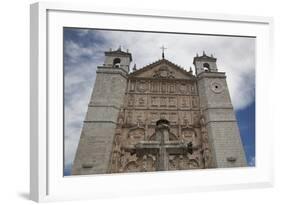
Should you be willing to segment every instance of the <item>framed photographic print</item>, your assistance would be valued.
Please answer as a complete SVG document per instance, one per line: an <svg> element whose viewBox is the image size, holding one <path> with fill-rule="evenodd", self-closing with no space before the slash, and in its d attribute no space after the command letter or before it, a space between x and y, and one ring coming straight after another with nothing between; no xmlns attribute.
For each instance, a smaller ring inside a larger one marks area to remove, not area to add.
<svg viewBox="0 0 281 205"><path fill-rule="evenodd" d="M30 196L32 200L39 201L64 200L160 193L169 193L234 188L263 187L272 185L272 139L269 122L263 122L263 117L268 115L265 108L269 106L265 85L270 85L267 68L271 68L272 19L267 17L255 17L212 14L199 14L190 12L145 10L114 8L98 8L93 5L83 5L48 3L31 4L31 179Z"/></svg>

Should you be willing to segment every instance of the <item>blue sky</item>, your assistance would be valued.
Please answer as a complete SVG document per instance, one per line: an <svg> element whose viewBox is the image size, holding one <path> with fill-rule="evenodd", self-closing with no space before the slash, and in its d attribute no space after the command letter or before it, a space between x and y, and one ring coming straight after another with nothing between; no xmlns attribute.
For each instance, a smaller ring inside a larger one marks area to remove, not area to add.
<svg viewBox="0 0 281 205"><path fill-rule="evenodd" d="M76 149L79 141L82 125L87 109L87 107L94 83L97 65L103 65L104 55L104 51L108 51L110 48L117 49L120 45L124 50L128 49L132 53L133 61L131 67L135 62L138 69L161 58L161 52L160 47L163 45L168 48L165 52L165 57L169 60L189 70L190 65L194 71L192 63L193 58L197 53L202 54L203 50L208 54L212 54L216 57L219 71L226 72L228 85L232 101L235 111L247 159L250 166L254 166L255 162L255 39L242 37L211 36L178 34L155 33L141 32L118 31L86 29L64 28L64 108L65 112L64 133L65 167L64 174L69 176Z"/></svg>

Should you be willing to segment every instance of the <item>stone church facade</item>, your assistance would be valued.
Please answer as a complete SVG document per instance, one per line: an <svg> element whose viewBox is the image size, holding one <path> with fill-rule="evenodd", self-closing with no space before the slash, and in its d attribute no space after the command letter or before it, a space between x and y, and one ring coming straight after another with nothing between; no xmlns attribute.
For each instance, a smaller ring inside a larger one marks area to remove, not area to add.
<svg viewBox="0 0 281 205"><path fill-rule="evenodd" d="M236 119L227 86L225 73L217 71L216 58L205 55L194 57L195 76L190 68L189 72L164 58L164 52L162 59L137 70L135 66L130 73L131 53L118 50L105 52L105 61L103 65L98 67L95 84L89 104L75 158L72 169L72 175L157 171L237 167L247 166L244 152Z"/></svg>

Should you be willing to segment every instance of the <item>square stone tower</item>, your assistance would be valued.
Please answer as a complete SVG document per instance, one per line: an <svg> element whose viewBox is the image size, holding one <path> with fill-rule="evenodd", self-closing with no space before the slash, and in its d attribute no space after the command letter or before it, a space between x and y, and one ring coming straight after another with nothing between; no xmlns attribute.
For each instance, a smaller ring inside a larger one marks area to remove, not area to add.
<svg viewBox="0 0 281 205"><path fill-rule="evenodd" d="M131 54L123 51L119 48L118 50L105 52L105 60L103 65L98 67L96 73L96 79L94 87L88 107L88 110L84 122L78 147L72 169L72 175L83 174L87 174L106 173L110 158L110 155L114 138L114 134L119 110L122 105L127 84L127 77L129 70L130 63L132 60Z"/></svg>
<svg viewBox="0 0 281 205"><path fill-rule="evenodd" d="M241 140L239 130L231 101L229 92L226 80L226 76L224 72L218 72L216 60L213 56L207 56L204 51L202 56L197 55L194 59L193 63L195 66L197 78L198 89L200 100L200 108L205 120L206 125L209 138L209 142L212 152L212 167L217 167L221 168L228 167L242 167L247 166L244 151Z"/></svg>

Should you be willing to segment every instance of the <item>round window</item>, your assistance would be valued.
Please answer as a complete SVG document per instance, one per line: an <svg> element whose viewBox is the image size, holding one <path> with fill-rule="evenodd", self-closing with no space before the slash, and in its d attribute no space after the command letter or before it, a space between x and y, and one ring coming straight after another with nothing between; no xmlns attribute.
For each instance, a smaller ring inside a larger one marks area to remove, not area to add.
<svg viewBox="0 0 281 205"><path fill-rule="evenodd" d="M213 82L211 85L211 90L216 93L221 93L222 92L224 88L223 88L222 84L221 84L217 82Z"/></svg>

